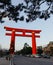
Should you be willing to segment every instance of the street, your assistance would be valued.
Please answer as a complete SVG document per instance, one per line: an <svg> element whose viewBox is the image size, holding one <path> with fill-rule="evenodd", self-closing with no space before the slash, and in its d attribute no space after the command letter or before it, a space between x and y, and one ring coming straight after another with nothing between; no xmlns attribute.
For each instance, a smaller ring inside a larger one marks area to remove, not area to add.
<svg viewBox="0 0 53 65"><path fill-rule="evenodd" d="M53 57L49 58L51 59L43 58L34 58L21 56L16 55L16 57L15 55L13 61L14 65L53 65ZM5 59L6 58L0 58L0 65L10 65L10 61Z"/></svg>
<svg viewBox="0 0 53 65"><path fill-rule="evenodd" d="M7 60L3 57L1 58L0 59L0 65L10 65L9 61Z"/></svg>
<svg viewBox="0 0 53 65"><path fill-rule="evenodd" d="M53 65L53 58L49 59L45 58L33 58L21 56L15 56L14 59L14 64L17 65Z"/></svg>

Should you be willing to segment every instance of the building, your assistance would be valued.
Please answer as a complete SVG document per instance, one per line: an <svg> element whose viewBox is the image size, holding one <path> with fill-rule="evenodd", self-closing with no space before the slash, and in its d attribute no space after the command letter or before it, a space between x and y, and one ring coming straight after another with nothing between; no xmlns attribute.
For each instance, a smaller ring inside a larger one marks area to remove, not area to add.
<svg viewBox="0 0 53 65"><path fill-rule="evenodd" d="M53 41L52 41L50 42L49 43L46 47L43 48L43 53L50 55L52 55L53 57Z"/></svg>

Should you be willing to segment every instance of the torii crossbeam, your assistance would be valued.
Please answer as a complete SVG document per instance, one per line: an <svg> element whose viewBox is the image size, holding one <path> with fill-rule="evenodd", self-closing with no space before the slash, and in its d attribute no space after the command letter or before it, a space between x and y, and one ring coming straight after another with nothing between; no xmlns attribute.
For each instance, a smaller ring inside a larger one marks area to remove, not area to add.
<svg viewBox="0 0 53 65"><path fill-rule="evenodd" d="M14 54L15 46L15 36L17 36L28 37L32 37L32 53L33 55L36 54L36 38L40 38L40 35L35 35L38 34L42 31L40 30L31 30L25 29L13 28L9 27L5 27L3 28L7 30L5 31L11 31L11 33L6 33L6 35L11 36L11 40L10 49L10 54ZM20 33L15 33L18 32ZM30 33L30 34L29 35L29 33Z"/></svg>

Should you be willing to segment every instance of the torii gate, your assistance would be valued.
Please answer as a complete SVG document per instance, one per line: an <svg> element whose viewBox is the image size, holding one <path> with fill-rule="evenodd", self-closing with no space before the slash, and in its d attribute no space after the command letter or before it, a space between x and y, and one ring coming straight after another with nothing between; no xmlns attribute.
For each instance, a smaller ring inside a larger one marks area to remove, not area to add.
<svg viewBox="0 0 53 65"><path fill-rule="evenodd" d="M3 28L7 30L5 31L11 31L13 33L6 33L6 35L11 36L11 37L10 50L10 54L14 54L15 46L15 36L17 36L28 37L32 37L32 54L35 55L36 53L36 38L40 38L40 35L35 35L38 34L42 31L40 30L31 30L25 29L13 28L9 27L5 27ZM21 34L18 33L18 34L15 32L21 32ZM27 34L27 33L31 33L32 34Z"/></svg>

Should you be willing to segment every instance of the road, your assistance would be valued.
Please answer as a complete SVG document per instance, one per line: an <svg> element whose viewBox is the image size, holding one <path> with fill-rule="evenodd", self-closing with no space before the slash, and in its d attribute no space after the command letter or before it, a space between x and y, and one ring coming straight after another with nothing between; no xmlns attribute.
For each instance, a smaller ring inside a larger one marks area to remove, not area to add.
<svg viewBox="0 0 53 65"><path fill-rule="evenodd" d="M14 60L13 63L14 61L14 65L53 65L53 57L49 58L51 59L41 58L33 58L21 56L16 55L13 60ZM10 61L9 61L4 58L0 58L0 65L10 65Z"/></svg>
<svg viewBox="0 0 53 65"><path fill-rule="evenodd" d="M14 59L14 64L17 65L53 65L53 58L49 59L43 58L32 58L20 56L15 56Z"/></svg>
<svg viewBox="0 0 53 65"><path fill-rule="evenodd" d="M0 58L0 65L10 65L10 62L4 58L2 58L4 57Z"/></svg>

